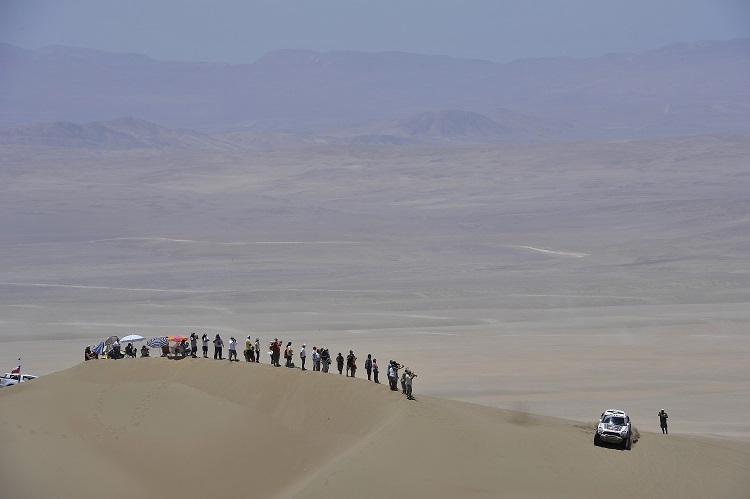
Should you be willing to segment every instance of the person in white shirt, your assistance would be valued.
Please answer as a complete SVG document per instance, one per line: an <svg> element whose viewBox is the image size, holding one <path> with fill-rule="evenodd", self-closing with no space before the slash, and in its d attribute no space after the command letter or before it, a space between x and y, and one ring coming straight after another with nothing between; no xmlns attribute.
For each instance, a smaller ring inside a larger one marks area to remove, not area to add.
<svg viewBox="0 0 750 499"><path fill-rule="evenodd" d="M301 365L301 369L302 371L306 370L305 366L306 358L306 345L304 342L300 351Z"/></svg>
<svg viewBox="0 0 750 499"><path fill-rule="evenodd" d="M418 376L407 368L404 373L405 377L406 393L407 399L411 400L415 399L412 394L412 389L413 379Z"/></svg>
<svg viewBox="0 0 750 499"><path fill-rule="evenodd" d="M256 362L259 363L260 363L260 354L261 352L260 347L259 338L256 338L255 342Z"/></svg>
<svg viewBox="0 0 750 499"><path fill-rule="evenodd" d="M206 333L204 333L202 337L202 346L203 358L208 358L208 348L210 339Z"/></svg>
<svg viewBox="0 0 750 499"><path fill-rule="evenodd" d="M229 352L228 359L231 363L233 357L235 361L239 362L236 351L237 340L233 337L230 338L229 347Z"/></svg>
<svg viewBox="0 0 750 499"><path fill-rule="evenodd" d="M311 356L313 364L313 371L320 371L320 355L316 347L314 345L313 347Z"/></svg>

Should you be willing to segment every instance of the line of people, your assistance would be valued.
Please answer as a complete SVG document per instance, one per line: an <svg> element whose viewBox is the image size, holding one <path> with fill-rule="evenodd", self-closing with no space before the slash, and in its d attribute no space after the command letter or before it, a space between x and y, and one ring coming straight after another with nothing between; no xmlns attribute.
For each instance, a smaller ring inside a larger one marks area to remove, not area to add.
<svg viewBox="0 0 750 499"><path fill-rule="evenodd" d="M399 370L403 369L400 379L402 392L409 400L413 399L413 381L417 374L392 359L388 364L388 374L389 386L392 391L398 391ZM320 348L313 346L310 354L313 371L321 371L328 374L332 361L328 348ZM357 357L351 349L345 359L340 351L336 358L336 363L339 374L343 374L346 367L346 377L356 377L357 365ZM260 363L261 354L259 337L252 340L251 336L247 336L243 355L246 362ZM277 337L269 343L268 352L271 365L281 368L282 342ZM368 380L379 384L379 367L376 359L369 353L364 365ZM294 349L290 340L283 349L284 366L288 368L296 367L294 360ZM214 359L223 361L223 348L224 344L220 334L216 334L213 340L214 350ZM231 336L229 344L229 355L228 360L238 361L236 350L237 340ZM305 343L303 343L299 353L301 371L306 371L307 352ZM202 345L203 357L208 358L209 336L204 333L201 339ZM197 349L197 336L194 332L191 336L193 358Z"/></svg>
<svg viewBox="0 0 750 499"><path fill-rule="evenodd" d="M220 334L216 334L212 341L206 332L200 337L195 333L190 334L190 345L185 338L176 346L175 351L184 356L197 357L199 338L201 343L203 358L208 358L209 344L214 344L214 360L224 360L223 352L224 342ZM389 360L387 373L389 386L392 391L398 391L399 370L403 369L401 376L401 392L409 398L413 400L412 391L413 380L417 375L394 360ZM313 346L310 354L313 371L329 372L332 359L328 349ZM335 359L339 375L343 373L345 368L347 377L356 377L357 365L357 357L351 349L345 359L340 351ZM260 338L252 340L251 336L247 336L243 356L246 362L261 363ZM281 367L280 361L283 343L277 337L269 343L268 352L271 366ZM369 353L364 365L368 380L379 384L379 367L376 359ZM283 351L284 367L295 368L293 343L289 341ZM228 360L239 362L237 354L237 339L231 336L228 346ZM301 371L305 371L307 356L306 344L303 343L299 353ZM85 350L85 361L98 357L88 345ZM137 350L130 342L126 348L126 355L134 358ZM120 358L119 341L116 341L112 352L113 358ZM141 350L141 357L149 357L149 349L145 344ZM169 352L167 344L165 351Z"/></svg>

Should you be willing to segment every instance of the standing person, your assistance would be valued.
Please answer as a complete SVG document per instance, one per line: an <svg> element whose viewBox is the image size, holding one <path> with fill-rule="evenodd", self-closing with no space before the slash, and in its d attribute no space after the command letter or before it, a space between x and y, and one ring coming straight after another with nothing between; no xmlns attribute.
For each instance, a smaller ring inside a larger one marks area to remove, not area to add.
<svg viewBox="0 0 750 499"><path fill-rule="evenodd" d="M306 356L306 348L305 350L306 345L304 342L300 351L301 365L301 370L304 371L306 370L305 366Z"/></svg>
<svg viewBox="0 0 750 499"><path fill-rule="evenodd" d="M285 367L289 368L293 367L293 353L292 342L290 341L287 345L285 349Z"/></svg>
<svg viewBox="0 0 750 499"><path fill-rule="evenodd" d="M214 360L223 360L223 341L218 333L217 333L213 342L215 349L214 356Z"/></svg>
<svg viewBox="0 0 750 499"><path fill-rule="evenodd" d="M347 357L347 374L348 376L350 372L351 373L351 377L355 377L356 367L357 369L356 362L357 357L353 354L353 350L350 350L349 354Z"/></svg>
<svg viewBox="0 0 750 499"><path fill-rule="evenodd" d="M660 419L660 426L663 434L668 434L668 427L667 422L668 416L666 412L662 409L658 414L658 415Z"/></svg>
<svg viewBox="0 0 750 499"><path fill-rule="evenodd" d="M256 353L255 351L255 347L251 342L248 355L248 361L253 363L257 360L255 358Z"/></svg>
<svg viewBox="0 0 750 499"><path fill-rule="evenodd" d="M338 371L340 375L341 374L343 373L344 359L341 353L342 352L339 352L337 358L336 357Z"/></svg>
<svg viewBox="0 0 750 499"><path fill-rule="evenodd" d="M198 335L194 332L190 334L191 346L191 357L193 358L197 358L197 345Z"/></svg>
<svg viewBox="0 0 750 499"><path fill-rule="evenodd" d="M251 362L251 349L253 348L253 344L250 336L247 336L245 343L244 357L246 361L247 362Z"/></svg>
<svg viewBox="0 0 750 499"><path fill-rule="evenodd" d="M413 379L418 376L407 368L405 371L406 389L406 393L407 399L412 400L414 399L412 393L412 389Z"/></svg>
<svg viewBox="0 0 750 499"><path fill-rule="evenodd" d="M321 355L322 370L324 373L328 373L329 371L330 366L331 362L330 354L328 350L329 349L323 349L320 355Z"/></svg>
<svg viewBox="0 0 750 499"><path fill-rule="evenodd" d="M378 374L379 372L379 368L377 363L377 359L373 359L372 368L373 369L374 381L377 384L379 384Z"/></svg>
<svg viewBox="0 0 750 499"><path fill-rule="evenodd" d="M272 362L275 367L280 367L280 352L281 354L280 347L281 345L279 340L275 338L273 345L272 352L273 352L272 359L273 357L273 362Z"/></svg>
<svg viewBox="0 0 750 499"><path fill-rule="evenodd" d="M239 362L237 356L236 349L237 341L233 336L231 338L230 336L229 348L229 352L228 359L231 363L233 357L235 361Z"/></svg>
<svg viewBox="0 0 750 499"><path fill-rule="evenodd" d="M256 362L259 363L260 363L260 354L261 352L260 347L259 338L256 338L255 342Z"/></svg>
<svg viewBox="0 0 750 499"><path fill-rule="evenodd" d="M320 354L317 350L316 346L313 346L311 356L311 358L313 366L313 371L320 371Z"/></svg>
<svg viewBox="0 0 750 499"><path fill-rule="evenodd" d="M372 380L371 379L371 375L373 367L372 358L371 354L368 354L365 363L365 367L367 374L368 381Z"/></svg>
<svg viewBox="0 0 750 499"><path fill-rule="evenodd" d="M402 366L392 359L391 364L391 370L392 376L390 379L391 390L398 391L398 382L399 378L398 371Z"/></svg>
<svg viewBox="0 0 750 499"><path fill-rule="evenodd" d="M406 381L408 370L405 370L402 375L401 378L401 380L402 394L406 395Z"/></svg>
<svg viewBox="0 0 750 499"><path fill-rule="evenodd" d="M208 358L208 350L209 338L208 336L205 332L202 337L202 346L203 358Z"/></svg>

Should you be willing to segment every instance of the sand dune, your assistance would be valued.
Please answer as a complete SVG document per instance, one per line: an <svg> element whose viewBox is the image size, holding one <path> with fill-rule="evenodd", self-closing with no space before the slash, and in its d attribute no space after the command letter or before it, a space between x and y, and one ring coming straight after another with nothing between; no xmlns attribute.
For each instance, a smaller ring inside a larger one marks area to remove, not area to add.
<svg viewBox="0 0 750 499"><path fill-rule="evenodd" d="M632 451L593 447L591 425L421 396L414 402L366 380L252 364L187 359L175 361L157 358L115 362L93 361L0 392L0 497L375 497L713 497L747 497L750 492L750 447L745 444L642 432Z"/></svg>

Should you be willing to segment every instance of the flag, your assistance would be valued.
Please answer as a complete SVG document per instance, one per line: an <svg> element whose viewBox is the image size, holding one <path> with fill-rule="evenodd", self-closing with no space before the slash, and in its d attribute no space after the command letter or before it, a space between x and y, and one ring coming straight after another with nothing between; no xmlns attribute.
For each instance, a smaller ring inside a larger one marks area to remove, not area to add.
<svg viewBox="0 0 750 499"><path fill-rule="evenodd" d="M18 361L19 361L18 367L11 371L11 374L16 374L20 373L21 367L21 362L20 364L21 359L19 357Z"/></svg>

